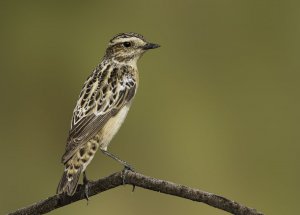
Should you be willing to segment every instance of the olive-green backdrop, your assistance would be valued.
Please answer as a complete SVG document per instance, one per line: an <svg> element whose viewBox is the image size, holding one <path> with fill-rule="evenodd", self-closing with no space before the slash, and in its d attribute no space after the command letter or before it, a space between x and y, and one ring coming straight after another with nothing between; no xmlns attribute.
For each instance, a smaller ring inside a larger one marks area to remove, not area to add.
<svg viewBox="0 0 300 215"><path fill-rule="evenodd" d="M268 214L297 214L299 201L300 161L299 127L300 91L299 71L300 5L297 1L252 0L238 1L231 0L163 1L6 1L0 1L0 82L1 102L0 108L1 166L0 189L0 214L4 214L54 194L63 170L60 160L64 150L72 112L83 82L100 60L110 38L116 33L132 31L142 34L150 41L161 44L161 48L145 54L139 63L140 87L130 112L122 128L112 142L110 150L133 165L139 172L223 195ZM84 200L53 211L55 215L94 214L150 215L157 214L208 214L221 215L226 213L206 205L138 188L132 194L130 185L114 189L91 198L88 207ZM91 180L103 177L122 168L114 161L98 153L86 172Z"/></svg>

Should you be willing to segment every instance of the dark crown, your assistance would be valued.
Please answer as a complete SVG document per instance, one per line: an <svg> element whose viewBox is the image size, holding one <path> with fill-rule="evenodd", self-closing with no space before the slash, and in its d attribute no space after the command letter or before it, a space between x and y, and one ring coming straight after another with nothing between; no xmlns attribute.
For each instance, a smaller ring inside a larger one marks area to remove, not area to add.
<svg viewBox="0 0 300 215"><path fill-rule="evenodd" d="M132 32L127 32L129 33L120 33L114 36L110 41L111 42L116 39L123 38L127 38L134 37L138 38L142 40L145 40L145 38L140 34Z"/></svg>

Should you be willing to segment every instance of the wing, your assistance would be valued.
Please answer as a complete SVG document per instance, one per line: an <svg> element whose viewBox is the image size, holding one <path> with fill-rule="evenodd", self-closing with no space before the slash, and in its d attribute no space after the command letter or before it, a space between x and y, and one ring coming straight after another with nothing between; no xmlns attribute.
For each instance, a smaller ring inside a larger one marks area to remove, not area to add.
<svg viewBox="0 0 300 215"><path fill-rule="evenodd" d="M134 76L128 67L124 67L111 69L108 65L102 72L95 70L85 83L73 113L71 127L66 147L66 151L62 158L62 162L66 163L81 146L96 135L111 117L117 114L122 107L131 101L135 93L137 84Z"/></svg>

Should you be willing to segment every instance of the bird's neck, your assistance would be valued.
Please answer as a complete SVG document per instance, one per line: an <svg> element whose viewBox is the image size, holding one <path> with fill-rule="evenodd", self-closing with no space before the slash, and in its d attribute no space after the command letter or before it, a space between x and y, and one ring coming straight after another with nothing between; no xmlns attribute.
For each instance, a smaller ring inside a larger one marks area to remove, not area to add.
<svg viewBox="0 0 300 215"><path fill-rule="evenodd" d="M113 63L123 66L129 66L136 70L137 70L137 64L138 58L123 59L117 58L112 58Z"/></svg>

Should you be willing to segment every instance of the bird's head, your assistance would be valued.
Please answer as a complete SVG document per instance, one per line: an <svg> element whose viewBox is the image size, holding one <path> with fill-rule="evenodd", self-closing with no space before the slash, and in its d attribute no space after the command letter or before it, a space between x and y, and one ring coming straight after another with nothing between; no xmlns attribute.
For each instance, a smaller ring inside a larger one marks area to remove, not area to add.
<svg viewBox="0 0 300 215"><path fill-rule="evenodd" d="M112 59L119 62L123 62L125 63L130 61L136 63L139 58L148 50L150 49L154 49L160 47L158 44L151 43L147 42L143 36L139 34L130 32L131 33L122 33L118 34L111 39L107 48L106 51L105 57L108 58Z"/></svg>

